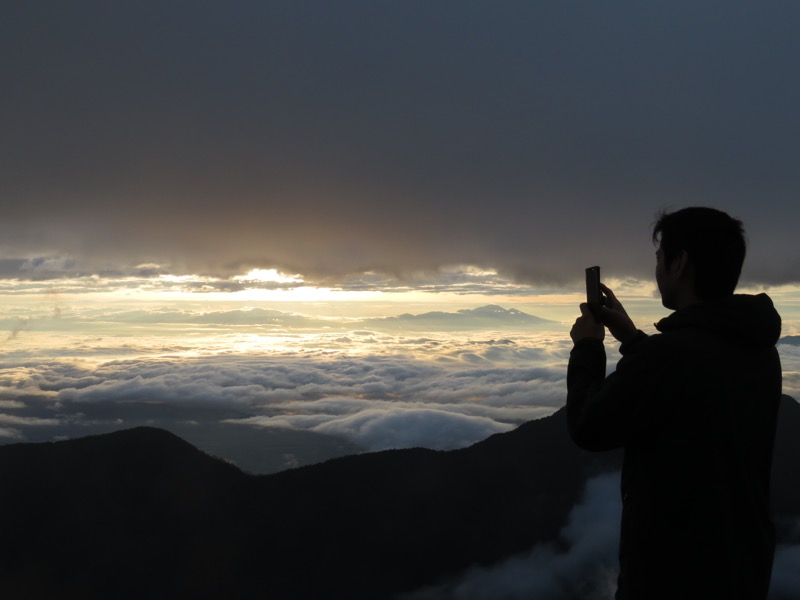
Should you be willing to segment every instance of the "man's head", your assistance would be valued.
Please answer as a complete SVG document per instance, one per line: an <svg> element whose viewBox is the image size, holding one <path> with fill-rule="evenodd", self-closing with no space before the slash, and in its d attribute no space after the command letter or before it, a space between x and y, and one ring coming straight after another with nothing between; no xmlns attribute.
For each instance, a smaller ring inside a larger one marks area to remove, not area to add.
<svg viewBox="0 0 800 600"><path fill-rule="evenodd" d="M653 242L659 244L656 277L664 306L668 308L681 308L692 295L698 302L723 298L732 294L738 282L746 252L746 243L742 222L716 209L701 207L690 207L670 213L662 213L653 228Z"/></svg>

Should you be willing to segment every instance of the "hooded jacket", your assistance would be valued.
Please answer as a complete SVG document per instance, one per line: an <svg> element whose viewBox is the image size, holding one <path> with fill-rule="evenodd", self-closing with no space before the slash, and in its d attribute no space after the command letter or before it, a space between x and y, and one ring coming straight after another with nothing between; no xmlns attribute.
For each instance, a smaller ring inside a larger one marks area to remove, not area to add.
<svg viewBox="0 0 800 600"><path fill-rule="evenodd" d="M639 331L635 340L619 347L622 357L613 373L605 377L606 359L603 342L592 338L578 341L571 352L567 375L569 432L578 446L594 451L624 448L622 483L623 507L617 599L621 600L717 598L759 600L767 597L775 544L769 497L769 483L778 407L781 395L781 366L775 345L780 335L781 321L768 295L734 295L724 300L695 305L679 310L655 324L659 334L648 336Z"/></svg>

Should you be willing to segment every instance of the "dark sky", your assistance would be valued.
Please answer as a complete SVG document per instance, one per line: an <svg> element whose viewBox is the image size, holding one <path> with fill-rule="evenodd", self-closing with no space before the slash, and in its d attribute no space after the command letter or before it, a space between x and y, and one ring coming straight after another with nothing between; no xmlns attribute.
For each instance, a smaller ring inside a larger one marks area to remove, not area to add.
<svg viewBox="0 0 800 600"><path fill-rule="evenodd" d="M25 276L24 260L45 259L60 267L51 274L124 271L153 262L172 272L230 275L258 266L333 278L370 269L397 275L447 264L490 266L529 282L563 282L590 264L601 263L609 274L651 277L653 259L648 230L658 209L698 204L717 206L745 220L752 248L745 277L756 282L800 282L800 246L797 242L800 178L800 5L796 2L607 2L169 1L4 2L0 14L0 68L2 72L0 159L0 277Z"/></svg>

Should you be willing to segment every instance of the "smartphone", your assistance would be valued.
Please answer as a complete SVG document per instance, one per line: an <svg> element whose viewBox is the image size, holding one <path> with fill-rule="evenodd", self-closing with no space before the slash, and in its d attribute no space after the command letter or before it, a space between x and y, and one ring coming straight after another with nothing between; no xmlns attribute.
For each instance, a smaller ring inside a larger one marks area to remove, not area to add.
<svg viewBox="0 0 800 600"><path fill-rule="evenodd" d="M590 311L596 320L600 322L600 309L603 304L603 299L600 287L600 266L594 266L585 269L586 273L586 285L587 303Z"/></svg>

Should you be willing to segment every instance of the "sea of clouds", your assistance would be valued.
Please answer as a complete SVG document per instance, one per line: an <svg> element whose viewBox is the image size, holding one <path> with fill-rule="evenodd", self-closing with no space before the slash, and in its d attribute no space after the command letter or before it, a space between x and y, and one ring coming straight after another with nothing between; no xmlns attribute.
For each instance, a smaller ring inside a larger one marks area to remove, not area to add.
<svg viewBox="0 0 800 600"><path fill-rule="evenodd" d="M550 414L564 405L566 366L571 345L564 325L537 332L455 332L406 335L361 329L325 331L283 330L254 332L252 327L214 331L214 325L195 328L151 325L135 335L110 334L101 330L92 335L53 331L23 331L0 349L0 442L65 438L144 424L160 426L213 423L245 428L312 432L341 439L365 451L418 446L444 450L463 447L532 419ZM790 341L779 344L784 370L784 392L795 396L800 386L800 347ZM619 356L609 343L609 371Z"/></svg>
<svg viewBox="0 0 800 600"><path fill-rule="evenodd" d="M172 423L224 423L244 428L269 428L312 432L342 438L366 451L421 446L439 449L460 448L525 422L551 413L564 404L564 374L569 347L563 335L550 333L496 339L483 334L414 337L392 336L369 331L323 333L240 334L227 332L215 338L134 337L99 336L93 340L66 337L53 346L43 342L44 333L27 332L7 348L0 372L0 435L3 441L43 439L43 432L54 437L73 437L103 425L110 429L145 424L168 426Z"/></svg>

